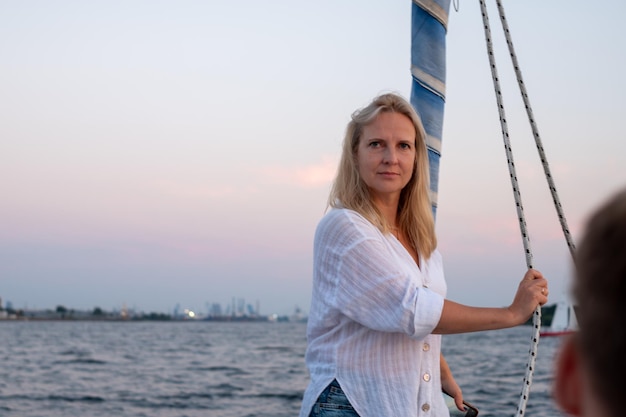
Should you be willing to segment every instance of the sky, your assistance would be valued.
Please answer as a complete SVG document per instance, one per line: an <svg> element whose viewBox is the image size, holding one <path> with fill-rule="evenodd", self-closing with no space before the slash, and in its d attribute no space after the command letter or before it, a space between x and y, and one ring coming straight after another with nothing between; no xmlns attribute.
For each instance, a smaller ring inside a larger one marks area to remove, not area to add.
<svg viewBox="0 0 626 417"><path fill-rule="evenodd" d="M233 297L260 306L261 314L291 314L296 306L307 312L310 306L313 234L325 211L328 192L338 162L343 134L351 113L384 91L410 96L410 0L237 1L215 0L0 1L0 298L17 308L132 309L170 313L176 305L203 313L211 303L230 304ZM526 86L565 214L575 241L581 237L586 217L604 199L626 184L626 138L621 127L626 113L626 37L621 29L626 3L612 0L594 8L581 0L529 0L506 2L505 11ZM447 40L447 91L437 217L437 229L451 300L478 306L508 306L526 267L495 102L478 1L461 0L458 12L451 7ZM498 69L534 258L532 264L549 278L552 303L567 296L571 272L571 257L561 231L522 104L494 3L488 2Z"/></svg>

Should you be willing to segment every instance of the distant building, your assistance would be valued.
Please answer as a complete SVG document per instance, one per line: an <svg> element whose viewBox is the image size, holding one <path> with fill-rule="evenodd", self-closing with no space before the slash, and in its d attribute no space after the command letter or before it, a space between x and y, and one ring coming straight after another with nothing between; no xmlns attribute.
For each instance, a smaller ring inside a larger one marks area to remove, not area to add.
<svg viewBox="0 0 626 417"><path fill-rule="evenodd" d="M208 313L209 316L222 316L223 314L222 306L218 303L212 303L210 307Z"/></svg>

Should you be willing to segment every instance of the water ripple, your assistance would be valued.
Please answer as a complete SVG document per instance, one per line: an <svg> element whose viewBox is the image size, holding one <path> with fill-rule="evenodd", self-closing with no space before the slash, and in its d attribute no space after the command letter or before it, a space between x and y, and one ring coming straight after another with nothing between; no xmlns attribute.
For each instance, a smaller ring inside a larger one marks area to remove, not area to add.
<svg viewBox="0 0 626 417"><path fill-rule="evenodd" d="M305 325L301 323L230 323L208 322L181 323L117 322L0 322L0 338L3 342L0 375L0 414L4 417L65 417L69 415L144 417L271 417L290 417L298 414L303 393L309 380L303 357L306 348ZM467 400L479 406L481 417L513 416L517 407L529 348L530 328L522 327L503 331L444 336L444 354ZM559 340L541 340L527 415L538 417L552 417L561 415L554 407L551 397L551 372Z"/></svg>

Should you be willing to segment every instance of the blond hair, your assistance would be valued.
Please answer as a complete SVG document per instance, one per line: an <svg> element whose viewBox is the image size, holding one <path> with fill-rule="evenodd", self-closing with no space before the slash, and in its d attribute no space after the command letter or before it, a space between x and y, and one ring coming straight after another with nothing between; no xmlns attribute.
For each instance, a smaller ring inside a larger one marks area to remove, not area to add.
<svg viewBox="0 0 626 417"><path fill-rule="evenodd" d="M381 113L392 112L404 115L410 119L415 128L415 143L416 155L413 166L413 174L407 185L402 189L398 207L398 227L402 231L416 251L427 260L437 245L429 190L430 184L428 158L425 140L425 132L420 118L409 102L397 94L387 93L374 98L369 105L354 112L347 126L343 142L343 148L337 175L332 186L328 203L332 207L343 207L356 211L375 225L384 233L390 233L391 227L372 201L368 187L360 176L357 163L357 151L364 127L373 122Z"/></svg>

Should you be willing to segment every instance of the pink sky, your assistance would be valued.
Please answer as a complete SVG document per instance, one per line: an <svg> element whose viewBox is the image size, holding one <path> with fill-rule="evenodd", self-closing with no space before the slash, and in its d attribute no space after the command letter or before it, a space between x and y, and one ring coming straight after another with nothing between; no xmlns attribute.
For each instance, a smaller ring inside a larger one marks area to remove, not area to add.
<svg viewBox="0 0 626 417"><path fill-rule="evenodd" d="M147 311L170 311L177 304L202 311L208 302L229 303L233 297L260 302L263 313L291 313L296 305L309 310L313 229L325 210L328 190L340 152L340 144L350 113L380 92L391 90L409 96L410 2L331 2L270 4L190 1L181 6L143 2L80 3L60 1L51 4L41 1L36 9L19 2L0 2L0 136L0 297L19 307L53 308L60 303L75 308L120 308L124 305ZM586 214L626 181L626 147L620 125L625 109L626 46L619 19L626 6L616 1L600 10L589 9L582 1L531 1L507 5L507 15L538 124L573 235L578 238ZM477 5L463 2L460 12L451 12L448 39L448 81L437 227L452 299L474 305L507 305L525 268ZM550 276L553 297L565 296L569 280L569 259L516 88L505 48L496 40L507 113L537 267Z"/></svg>

